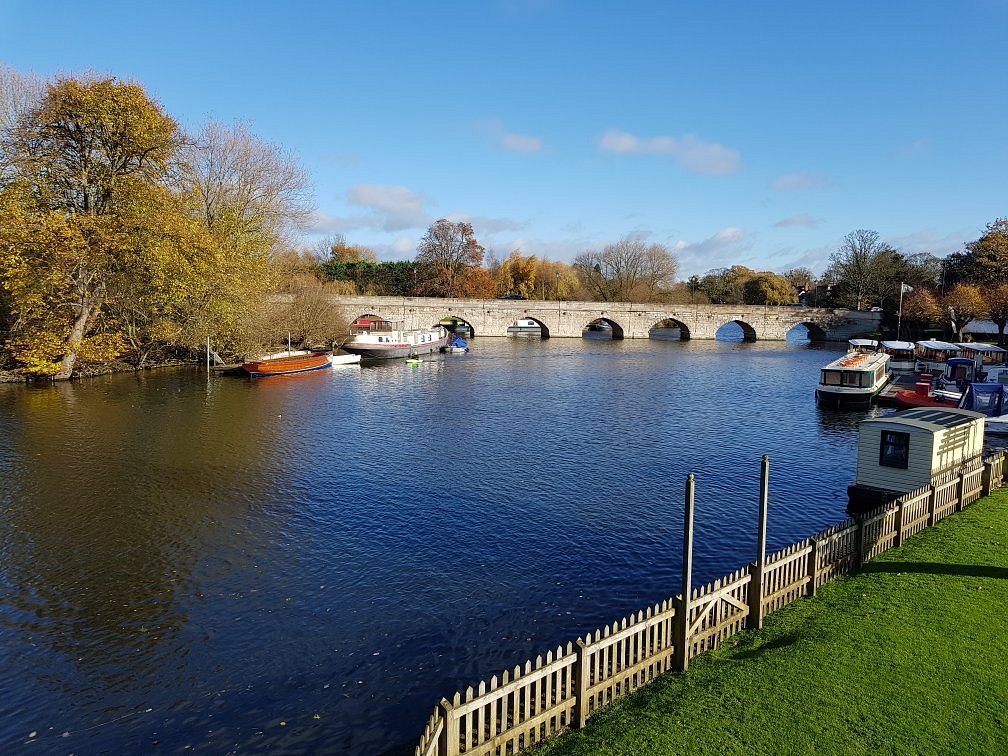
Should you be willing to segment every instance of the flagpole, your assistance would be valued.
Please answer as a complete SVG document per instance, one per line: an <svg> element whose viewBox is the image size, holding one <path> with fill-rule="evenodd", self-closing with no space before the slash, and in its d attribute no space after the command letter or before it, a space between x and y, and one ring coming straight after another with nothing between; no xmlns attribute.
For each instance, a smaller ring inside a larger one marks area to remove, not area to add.
<svg viewBox="0 0 1008 756"><path fill-rule="evenodd" d="M896 335L898 341L900 338L901 321L902 311L902 306L905 283L901 281L900 288L900 294L898 314L897 334Z"/></svg>

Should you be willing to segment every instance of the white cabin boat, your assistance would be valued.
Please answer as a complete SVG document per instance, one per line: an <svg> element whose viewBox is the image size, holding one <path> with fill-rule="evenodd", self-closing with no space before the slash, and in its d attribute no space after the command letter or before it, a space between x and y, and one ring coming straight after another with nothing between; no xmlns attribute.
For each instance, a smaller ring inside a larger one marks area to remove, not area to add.
<svg viewBox="0 0 1008 756"><path fill-rule="evenodd" d="M937 340L916 341L915 348L916 361L915 370L921 373L930 373L935 374L944 372L946 361L951 357L958 357L961 349L955 344Z"/></svg>
<svg viewBox="0 0 1008 756"><path fill-rule="evenodd" d="M350 328L350 337L342 347L344 351L369 359L382 359L401 358L437 352L448 343L449 332L440 325L424 329L405 329L401 321L392 321L374 316L364 316L354 321Z"/></svg>
<svg viewBox="0 0 1008 756"><path fill-rule="evenodd" d="M913 342L894 340L880 341L880 346L883 351L890 356L890 369L895 372L911 372L915 370L916 366L916 361L915 350L916 346Z"/></svg>
<svg viewBox="0 0 1008 756"><path fill-rule="evenodd" d="M816 398L820 405L837 408L868 407L875 396L890 382L889 355L883 352L864 352L852 351L824 366L820 372L820 381L816 389Z"/></svg>
<svg viewBox="0 0 1008 756"><path fill-rule="evenodd" d="M512 325L508 326L507 331L508 336L535 337L541 336L542 332L541 325L536 321L532 319L518 319Z"/></svg>

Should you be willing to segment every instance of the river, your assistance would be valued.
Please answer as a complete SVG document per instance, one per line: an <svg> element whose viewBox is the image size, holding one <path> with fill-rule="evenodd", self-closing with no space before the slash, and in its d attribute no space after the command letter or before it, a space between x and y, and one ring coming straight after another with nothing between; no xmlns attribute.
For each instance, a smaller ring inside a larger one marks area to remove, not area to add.
<svg viewBox="0 0 1008 756"><path fill-rule="evenodd" d="M843 519L847 485L853 480L857 422L866 414L820 411L813 399L819 369L840 347L789 343L521 340L481 338L469 355L434 357L413 368L397 362L252 381L183 369L111 376L51 387L0 386L0 749L60 753L185 752L409 753L439 699L677 592L681 561L682 496L686 474L697 474L695 584L735 569L753 558L761 454L771 457L769 545L777 548Z"/></svg>

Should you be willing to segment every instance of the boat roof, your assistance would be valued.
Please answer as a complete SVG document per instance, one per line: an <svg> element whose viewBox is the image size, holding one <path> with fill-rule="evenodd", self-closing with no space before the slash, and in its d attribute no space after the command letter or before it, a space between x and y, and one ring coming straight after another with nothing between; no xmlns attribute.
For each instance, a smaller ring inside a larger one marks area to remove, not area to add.
<svg viewBox="0 0 1008 756"><path fill-rule="evenodd" d="M957 345L962 349L987 354L998 354L1008 352L1006 349L993 345L978 343L961 343Z"/></svg>
<svg viewBox="0 0 1008 756"><path fill-rule="evenodd" d="M960 402L960 408L977 411L989 417L1001 417L1008 409L1008 385L997 383L972 383L967 386Z"/></svg>
<svg viewBox="0 0 1008 756"><path fill-rule="evenodd" d="M913 342L896 340L886 340L881 342L881 344L884 348L908 350L914 349L915 345Z"/></svg>
<svg viewBox="0 0 1008 756"><path fill-rule="evenodd" d="M873 339L857 338L852 338L847 342L852 346L859 347L863 346L872 347L878 347L878 341Z"/></svg>
<svg viewBox="0 0 1008 756"><path fill-rule="evenodd" d="M871 425L899 424L930 431L942 430L968 424L984 416L980 413L964 409L951 408L921 407L904 410L887 416L862 421L862 426Z"/></svg>
<svg viewBox="0 0 1008 756"><path fill-rule="evenodd" d="M937 340L916 341L916 346L925 349L931 349L939 351L959 351L960 347L954 344Z"/></svg>

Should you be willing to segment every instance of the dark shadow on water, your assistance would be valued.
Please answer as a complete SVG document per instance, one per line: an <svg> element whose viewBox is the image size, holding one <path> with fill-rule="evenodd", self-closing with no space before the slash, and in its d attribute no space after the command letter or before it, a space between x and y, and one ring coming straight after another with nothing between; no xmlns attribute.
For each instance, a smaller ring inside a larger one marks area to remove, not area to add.
<svg viewBox="0 0 1008 756"><path fill-rule="evenodd" d="M871 562L863 566L861 573L910 573L956 575L978 577L986 577L998 579L1008 579L1008 568L986 565L968 565L925 562Z"/></svg>
<svg viewBox="0 0 1008 756"><path fill-rule="evenodd" d="M765 652L793 645L797 641L798 637L796 634L792 633L780 637L757 647L735 652L732 656L738 659L747 659L754 658Z"/></svg>

